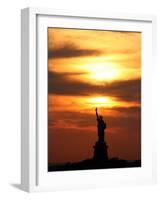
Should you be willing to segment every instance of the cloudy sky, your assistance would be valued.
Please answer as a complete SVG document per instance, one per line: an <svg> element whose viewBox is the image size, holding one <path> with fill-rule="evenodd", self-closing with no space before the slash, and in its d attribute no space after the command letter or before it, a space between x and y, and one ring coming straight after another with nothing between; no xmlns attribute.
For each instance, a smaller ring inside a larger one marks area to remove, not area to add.
<svg viewBox="0 0 161 200"><path fill-rule="evenodd" d="M74 162L93 157L93 146L97 139L97 126L95 114L95 108L98 107L98 112L103 116L107 126L105 138L109 146L109 157L118 157L124 159L140 159L141 157L141 82L141 33L132 32L128 32L66 29L55 28L48 28L48 159L49 163L55 163Z"/></svg>

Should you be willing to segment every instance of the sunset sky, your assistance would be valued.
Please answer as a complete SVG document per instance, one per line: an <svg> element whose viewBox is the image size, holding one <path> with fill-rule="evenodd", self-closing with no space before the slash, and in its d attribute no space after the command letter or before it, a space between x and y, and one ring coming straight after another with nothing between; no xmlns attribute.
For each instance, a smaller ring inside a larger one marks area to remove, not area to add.
<svg viewBox="0 0 161 200"><path fill-rule="evenodd" d="M129 32L90 30L67 29L53 28L48 28L48 163L62 163L78 161L93 157L93 146L97 139L97 125L95 113L96 106L99 112L103 117L107 125L105 137L107 143L109 147L108 152L110 158L115 157L123 159L141 159L141 33L135 32Z"/></svg>

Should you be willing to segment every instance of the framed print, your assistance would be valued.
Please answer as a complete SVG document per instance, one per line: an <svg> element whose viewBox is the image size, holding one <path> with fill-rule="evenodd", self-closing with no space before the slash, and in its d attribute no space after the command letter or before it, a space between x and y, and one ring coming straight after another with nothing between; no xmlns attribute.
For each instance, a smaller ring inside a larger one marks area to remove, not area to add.
<svg viewBox="0 0 161 200"><path fill-rule="evenodd" d="M154 65L155 45L155 17L151 16L124 15L104 13L93 13L60 11L49 9L28 8L22 10L21 31L22 57L21 61L22 69L22 109L22 125L21 156L22 160L21 167L21 187L27 191L39 191L80 188L99 187L111 185L128 184L154 183L156 179L155 162L155 134L153 130L154 119L152 115L152 73Z"/></svg>

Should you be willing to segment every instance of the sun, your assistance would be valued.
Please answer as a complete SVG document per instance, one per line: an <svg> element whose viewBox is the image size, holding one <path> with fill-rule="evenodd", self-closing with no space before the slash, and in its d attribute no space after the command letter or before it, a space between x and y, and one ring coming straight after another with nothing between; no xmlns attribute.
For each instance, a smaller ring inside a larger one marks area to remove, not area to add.
<svg viewBox="0 0 161 200"><path fill-rule="evenodd" d="M113 104L112 98L111 100L110 97L96 96L98 97L89 97L87 100L87 102L90 107L111 107Z"/></svg>
<svg viewBox="0 0 161 200"><path fill-rule="evenodd" d="M117 67L116 64L108 62L109 63L104 63L104 62L102 63L98 63L90 64L87 68L89 74L88 75L89 79L94 80L92 81L102 82L111 81L119 77L120 73L119 75L118 65Z"/></svg>
<svg viewBox="0 0 161 200"><path fill-rule="evenodd" d="M108 102L108 101L107 97L95 97L91 98L91 103L98 104L104 104Z"/></svg>
<svg viewBox="0 0 161 200"><path fill-rule="evenodd" d="M115 77L116 73L113 71L107 71L109 72L103 71L105 72L99 72L92 74L93 79L100 81L111 80Z"/></svg>

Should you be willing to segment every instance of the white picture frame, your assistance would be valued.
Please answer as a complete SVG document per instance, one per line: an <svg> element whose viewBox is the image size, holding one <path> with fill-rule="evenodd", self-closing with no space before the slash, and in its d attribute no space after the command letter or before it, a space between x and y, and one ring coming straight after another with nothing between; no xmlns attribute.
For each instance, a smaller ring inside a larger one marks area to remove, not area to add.
<svg viewBox="0 0 161 200"><path fill-rule="evenodd" d="M150 184L156 182L156 162L155 133L151 134L154 121L152 115L152 103L151 99L152 91L152 86L151 82L153 71L155 65L156 33L156 16L148 15L113 14L102 12L69 11L38 8L24 8L21 14L21 47L22 51L21 56L21 188L26 191L30 192L37 191L51 191L64 189L85 188L92 188L126 184ZM143 166L138 169L112 169L94 170L72 171L53 173L51 174L46 171L47 161L47 115L43 114L47 108L47 98L46 93L47 89L47 53L45 45L47 42L46 31L49 26L67 27L95 29L106 29L107 20L111 30L142 31L143 35L143 49L142 74L143 78L142 85L142 92L143 96L142 101L142 141L144 141L142 148L142 158Z"/></svg>

